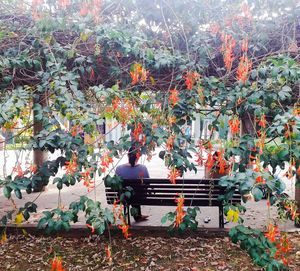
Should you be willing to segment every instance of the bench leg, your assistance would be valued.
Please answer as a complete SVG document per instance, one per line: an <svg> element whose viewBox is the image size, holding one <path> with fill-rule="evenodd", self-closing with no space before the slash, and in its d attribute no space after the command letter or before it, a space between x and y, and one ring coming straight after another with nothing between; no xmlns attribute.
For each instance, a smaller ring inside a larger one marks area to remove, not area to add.
<svg viewBox="0 0 300 271"><path fill-rule="evenodd" d="M127 205L127 215L128 225L130 225L131 224L130 219L130 205Z"/></svg>
<svg viewBox="0 0 300 271"><path fill-rule="evenodd" d="M224 228L224 215L223 206L221 206L223 205L219 206L219 226L220 228Z"/></svg>
<svg viewBox="0 0 300 271"><path fill-rule="evenodd" d="M130 225L130 205L125 205L124 208L124 216L127 221L127 224Z"/></svg>

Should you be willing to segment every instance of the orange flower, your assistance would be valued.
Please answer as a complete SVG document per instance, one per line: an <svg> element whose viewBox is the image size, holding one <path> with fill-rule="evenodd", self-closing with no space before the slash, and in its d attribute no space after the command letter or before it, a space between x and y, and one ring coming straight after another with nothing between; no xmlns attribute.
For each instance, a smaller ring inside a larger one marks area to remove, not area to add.
<svg viewBox="0 0 300 271"><path fill-rule="evenodd" d="M244 54L240 59L239 65L237 69L237 80L245 84L248 79L249 73L252 67L252 62L248 59L247 55Z"/></svg>
<svg viewBox="0 0 300 271"><path fill-rule="evenodd" d="M210 171L214 165L215 161L213 158L212 151L212 146L211 142L209 142L207 143L208 155L205 163L205 167L206 167L208 171Z"/></svg>
<svg viewBox="0 0 300 271"><path fill-rule="evenodd" d="M85 2L81 4L80 11L79 10L80 16L86 16L89 12L89 8L88 3Z"/></svg>
<svg viewBox="0 0 300 271"><path fill-rule="evenodd" d="M224 32L221 36L222 42L223 42L221 50L223 53L223 55L225 66L227 70L231 70L232 64L234 59L233 55L233 51L235 47L236 43L235 39L230 35L228 34L224 34Z"/></svg>
<svg viewBox="0 0 300 271"><path fill-rule="evenodd" d="M128 239L131 234L129 234L129 226L124 220L122 225L119 225L119 229L121 229L124 237L126 238L124 239Z"/></svg>
<svg viewBox="0 0 300 271"><path fill-rule="evenodd" d="M208 155L205 165L205 166L209 172L213 167L215 162L215 160L213 158L213 156L211 152L209 152Z"/></svg>
<svg viewBox="0 0 300 271"><path fill-rule="evenodd" d="M176 178L180 177L181 175L181 171L176 169L174 166L169 172L168 177L169 179L172 184L176 184Z"/></svg>
<svg viewBox="0 0 300 271"><path fill-rule="evenodd" d="M179 100L178 93L178 91L176 89L172 89L174 90L170 90L169 102L172 108L173 107L178 103Z"/></svg>
<svg viewBox="0 0 300 271"><path fill-rule="evenodd" d="M277 245L277 247L281 253L286 253L290 251L291 250L291 246L288 239L286 234L282 234L284 235L280 238L280 242Z"/></svg>
<svg viewBox="0 0 300 271"><path fill-rule="evenodd" d="M134 85L138 83L139 81L144 82L147 80L147 73L146 69L143 68L141 64L135 63L133 66L131 72L130 70L130 74L132 79L132 84Z"/></svg>
<svg viewBox="0 0 300 271"><path fill-rule="evenodd" d="M173 148L175 136L170 136L167 141L166 144L166 149L169 151L167 152L171 152L171 151Z"/></svg>
<svg viewBox="0 0 300 271"><path fill-rule="evenodd" d="M74 125L70 130L71 135L74 137L79 133L82 132L82 126L80 125Z"/></svg>
<svg viewBox="0 0 300 271"><path fill-rule="evenodd" d="M106 257L111 264L112 261L112 257L111 248L108 244L105 248L106 253Z"/></svg>
<svg viewBox="0 0 300 271"><path fill-rule="evenodd" d="M123 235L127 240L130 235L129 232L129 225L128 225L124 216L123 209L124 211L124 207L123 205L119 200L115 200L113 205L113 209L112 212L114 217L114 221L115 225L117 225L117 221L120 220L121 220L121 224L117 226L119 227L118 228L122 230ZM120 203L119 207L118 208L118 203Z"/></svg>
<svg viewBox="0 0 300 271"><path fill-rule="evenodd" d="M258 176L256 179L256 183L260 183L265 184L266 183L265 179L261 176Z"/></svg>
<svg viewBox="0 0 300 271"><path fill-rule="evenodd" d="M184 215L185 217L184 206L184 199L183 195L181 195L177 198L175 198L175 202L177 203L176 214L175 224L174 227L179 227L179 226L183 221Z"/></svg>
<svg viewBox="0 0 300 271"><path fill-rule="evenodd" d="M114 110L117 110L119 108L121 101L119 97L115 97L112 101L112 105Z"/></svg>
<svg viewBox="0 0 300 271"><path fill-rule="evenodd" d="M61 257L56 257L56 255L52 261L52 264L51 271L64 271L63 267L62 266L62 261Z"/></svg>
<svg viewBox="0 0 300 271"><path fill-rule="evenodd" d="M264 131L258 131L259 140L256 145L258 148L259 146L259 153L262 154L263 152L264 146L265 148L266 132Z"/></svg>
<svg viewBox="0 0 300 271"><path fill-rule="evenodd" d="M91 229L91 232L94 233L95 231L95 230L94 226L90 225L91 224L86 224L87 228Z"/></svg>
<svg viewBox="0 0 300 271"><path fill-rule="evenodd" d="M276 237L280 236L280 232L279 231L278 226L274 226L271 222L268 226L268 231L269 232L265 233L265 237L271 241L271 242L275 242L276 241Z"/></svg>
<svg viewBox="0 0 300 271"><path fill-rule="evenodd" d="M85 185L88 189L88 191L91 191L94 187L94 182L91 177L91 171L95 170L93 168L89 168L91 169L88 169L84 172L79 173L81 174L81 178L80 179L84 181L84 187Z"/></svg>
<svg viewBox="0 0 300 271"><path fill-rule="evenodd" d="M102 172L106 172L106 170L109 166L112 162L113 164L113 159L110 155L110 152L108 152L104 154L101 158L101 160Z"/></svg>
<svg viewBox="0 0 300 271"><path fill-rule="evenodd" d="M21 166L20 165L19 163L17 166L13 168L13 172L18 174L15 176L19 177L23 177L25 174L25 172L23 171Z"/></svg>
<svg viewBox="0 0 300 271"><path fill-rule="evenodd" d="M76 160L77 160L76 156L72 156L74 157L69 161L66 161L65 164L64 168L66 172L67 175L73 175L76 171L77 173L77 164Z"/></svg>
<svg viewBox="0 0 300 271"><path fill-rule="evenodd" d="M276 245L277 250L275 256L276 259L281 259L284 265L288 265L288 261L284 254L290 252L291 248L289 241L286 234L285 234L280 238L279 242Z"/></svg>
<svg viewBox="0 0 300 271"><path fill-rule="evenodd" d="M296 204L294 203L289 203L291 204L287 204L284 206L286 210L290 213L292 221L293 219L293 221L300 215L297 212L298 208Z"/></svg>
<svg viewBox="0 0 300 271"><path fill-rule="evenodd" d="M188 90L191 90L193 87L195 83L200 77L200 75L198 73L194 71L195 72L189 71L191 72L187 72L187 73L184 77L186 86Z"/></svg>
<svg viewBox="0 0 300 271"><path fill-rule="evenodd" d="M176 123L176 116L171 116L168 118L168 122L170 126L171 126L171 125Z"/></svg>
<svg viewBox="0 0 300 271"><path fill-rule="evenodd" d="M231 132L233 135L241 133L240 132L240 121L238 117L238 116L235 115L230 121L229 119L229 124Z"/></svg>
<svg viewBox="0 0 300 271"><path fill-rule="evenodd" d="M38 170L38 169L37 165L33 164L27 164L27 169L30 173L35 174Z"/></svg>
<svg viewBox="0 0 300 271"><path fill-rule="evenodd" d="M261 174L263 170L262 166L260 164L260 160L257 158L255 162L253 162L253 166L254 164L255 166L253 170L253 171L258 173ZM266 182L266 180L262 177L264 176L259 175L261 176L256 177L256 183L260 183L265 184Z"/></svg>
<svg viewBox="0 0 300 271"><path fill-rule="evenodd" d="M140 140L140 136L143 132L143 128L141 123L138 123L137 127L135 124L135 128L133 132L133 136L135 140L139 142Z"/></svg>
<svg viewBox="0 0 300 271"><path fill-rule="evenodd" d="M225 159L224 158L224 151L225 153L224 149L221 149L221 150L217 152L218 156L219 172L219 174L224 174L225 172L226 166L227 164Z"/></svg>
<svg viewBox="0 0 300 271"><path fill-rule="evenodd" d="M259 120L258 125L263 128L266 128L267 121L266 120L265 114L263 114Z"/></svg>

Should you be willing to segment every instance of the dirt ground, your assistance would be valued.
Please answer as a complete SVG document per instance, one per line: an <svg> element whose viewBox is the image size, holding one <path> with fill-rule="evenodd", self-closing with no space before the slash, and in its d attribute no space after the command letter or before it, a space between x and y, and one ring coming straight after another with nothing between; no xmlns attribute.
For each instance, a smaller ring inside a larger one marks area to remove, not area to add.
<svg viewBox="0 0 300 271"><path fill-rule="evenodd" d="M128 241L118 234L112 234L110 243L108 237L101 236L77 237L50 237L19 234L9 235L5 243L0 244L0 270L22 271L33 270L51 270L51 260L55 254L62 257L63 266L64 270L142 270L146 271L155 270L177 270L208 271L216 270L231 271L248 271L263 270L254 265L248 255L236 245L231 242L228 237L201 237L201 234L193 234L187 237L170 237L166 233L160 234L145 234L141 232L137 234L133 233ZM296 271L300 270L300 233L292 233L288 235L292 245L292 250L288 256L289 262L289 270ZM110 244L112 261L107 258L106 248Z"/></svg>

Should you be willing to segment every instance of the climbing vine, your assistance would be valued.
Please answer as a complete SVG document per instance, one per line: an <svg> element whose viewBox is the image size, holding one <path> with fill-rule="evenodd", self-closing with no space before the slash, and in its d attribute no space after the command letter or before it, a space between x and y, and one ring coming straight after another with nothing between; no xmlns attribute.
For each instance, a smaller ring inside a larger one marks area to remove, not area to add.
<svg viewBox="0 0 300 271"><path fill-rule="evenodd" d="M242 226L244 207L231 205L230 200L235 189L239 189L244 201L267 199L268 208L276 205L281 218L297 221L299 202L282 195L285 188L283 178L295 179L298 186L300 175L300 158L299 43L299 19L300 7L297 1L235 1L231 3L217 1L132 1L122 2L111 0L64 1L36 0L30 1L1 1L3 9L0 18L0 126L4 139L0 139L0 145L6 149L14 144L22 151L33 151L34 157L25 166L19 158L13 168L1 167L0 180L4 196L12 202L12 209L0 219L3 229L2 240L6 239L5 226L16 221L20 224L39 209L35 202L28 202L21 208L15 207L14 198L20 199L26 194L39 191L50 182L54 183L59 191L82 182L86 188L80 197L67 208L63 207L59 192L57 208L44 212L37 226L49 233L61 230L69 230L72 224L78 221L79 211L84 213L88 228L101 234L112 225L118 225L126 238L130 238L129 227L122 213L123 203L132 196L130 188L123 190L121 178L115 175L115 166L134 144L139 154L151 159L156 148L162 148L158 156L164 161L170 182L174 183L188 171L197 172L197 166L205 166L208 172L226 175L219 181L227 193L219 198L224 201L227 220L241 223L230 231L230 235L234 242L240 242L241 247L247 250L256 263L271 270L280 268L287 263L284 256L289 250L287 236L279 233L271 216L266 223L266 234ZM169 220L175 229L197 228L196 209L184 209L184 197L178 194L176 210L164 216L163 221ZM99 201L86 197L85 193L94 191L103 182L108 186L121 191L120 205L114 204L113 210L104 209ZM194 140L183 131L195 120L197 113L201 120L210 119L208 136ZM117 140L106 140L106 136L113 132L121 124L122 136ZM61 268L61 258L55 256L52 265L54 270ZM45 159L45 153L57 153L55 160ZM113 255L107 246L107 258L111 261ZM285 172L278 175L278 168ZM107 130L100 129L106 123Z"/></svg>

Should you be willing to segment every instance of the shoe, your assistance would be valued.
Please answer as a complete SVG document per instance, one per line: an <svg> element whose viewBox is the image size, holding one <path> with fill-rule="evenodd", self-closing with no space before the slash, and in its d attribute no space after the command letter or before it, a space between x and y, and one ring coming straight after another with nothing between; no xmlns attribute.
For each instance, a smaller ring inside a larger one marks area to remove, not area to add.
<svg viewBox="0 0 300 271"><path fill-rule="evenodd" d="M211 220L211 218L209 217L205 217L204 219L204 223L209 223Z"/></svg>
<svg viewBox="0 0 300 271"><path fill-rule="evenodd" d="M150 216L142 215L133 219L135 219L135 222L138 222L136 223L148 220L148 217Z"/></svg>

